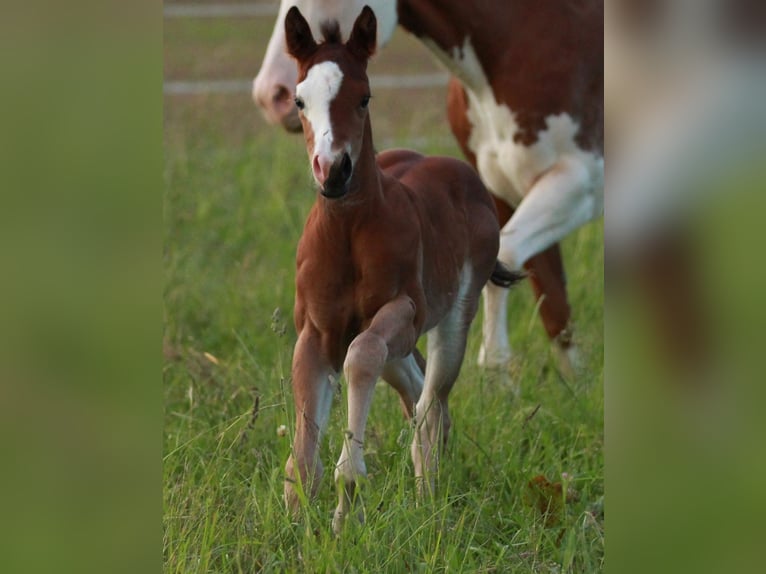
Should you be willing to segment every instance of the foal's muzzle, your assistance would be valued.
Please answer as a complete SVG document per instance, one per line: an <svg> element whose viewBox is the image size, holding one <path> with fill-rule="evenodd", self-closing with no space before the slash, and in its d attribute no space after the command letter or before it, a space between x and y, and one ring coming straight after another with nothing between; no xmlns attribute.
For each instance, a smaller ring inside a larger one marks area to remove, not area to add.
<svg viewBox="0 0 766 574"><path fill-rule="evenodd" d="M321 194L325 197L331 199L336 199L344 196L348 191L348 184L353 171L351 158L348 153L344 153L339 159L335 161L331 167L327 178L321 190Z"/></svg>

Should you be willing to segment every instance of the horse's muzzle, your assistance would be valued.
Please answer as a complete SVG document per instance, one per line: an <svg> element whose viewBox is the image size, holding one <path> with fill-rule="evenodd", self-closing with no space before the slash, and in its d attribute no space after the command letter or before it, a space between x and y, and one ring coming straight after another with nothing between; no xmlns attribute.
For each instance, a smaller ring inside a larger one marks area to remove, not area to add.
<svg viewBox="0 0 766 574"><path fill-rule="evenodd" d="M331 199L337 199L343 197L348 191L348 186L353 170L352 162L348 153L344 153L331 167L327 178L321 190L321 194L325 197Z"/></svg>

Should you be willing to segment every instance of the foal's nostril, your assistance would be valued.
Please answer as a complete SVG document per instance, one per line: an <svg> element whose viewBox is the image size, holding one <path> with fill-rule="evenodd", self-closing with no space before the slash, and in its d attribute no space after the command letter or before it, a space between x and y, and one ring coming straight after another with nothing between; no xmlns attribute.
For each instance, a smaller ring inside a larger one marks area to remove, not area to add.
<svg viewBox="0 0 766 574"><path fill-rule="evenodd" d="M350 157L348 153L344 153L342 160L341 167L341 174L345 182L351 177L352 173L352 163Z"/></svg>

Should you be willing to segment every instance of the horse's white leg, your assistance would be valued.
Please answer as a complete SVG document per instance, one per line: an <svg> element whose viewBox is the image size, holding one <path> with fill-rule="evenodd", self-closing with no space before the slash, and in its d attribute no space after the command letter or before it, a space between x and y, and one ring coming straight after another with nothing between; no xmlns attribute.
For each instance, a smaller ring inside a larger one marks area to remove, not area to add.
<svg viewBox="0 0 766 574"><path fill-rule="evenodd" d="M531 257L559 241L579 227L603 214L603 173L599 167L588 166L586 161L572 157L565 157L560 160L537 181L523 199L501 233L498 259L511 268L517 270Z"/></svg>
<svg viewBox="0 0 766 574"><path fill-rule="evenodd" d="M603 170L598 164L588 166L586 161L571 157L564 157L534 184L501 232L498 259L513 269L519 269L533 256L545 250L579 227L603 214ZM562 371L569 376L578 369L579 362L578 350L571 342L571 334L567 331L554 340L555 349ZM496 319L501 322L504 329L506 317L504 313Z"/></svg>
<svg viewBox="0 0 766 574"><path fill-rule="evenodd" d="M423 386L424 374L412 353L403 359L390 360L385 366L381 377L394 388L399 394L402 407L406 417L409 418L413 417L414 408L421 394Z"/></svg>
<svg viewBox="0 0 766 574"><path fill-rule="evenodd" d="M579 227L603 214L603 175L602 160L567 156L562 158L550 169L536 181L501 231L498 259L512 269L520 270L531 257L542 252L565 237ZM484 291L484 310L483 341L479 356L479 365L487 367L504 367L510 362L511 354L507 333L507 290L488 284ZM577 362L577 350L562 338L561 344L555 341L564 371L571 371Z"/></svg>
<svg viewBox="0 0 766 574"><path fill-rule="evenodd" d="M553 350L562 375L571 380L582 368L582 358L579 349L571 340L571 330L568 328L558 335L553 341L554 346Z"/></svg>
<svg viewBox="0 0 766 574"><path fill-rule="evenodd" d="M507 300L509 290L488 282L483 291L483 305L484 313L482 325L482 342L479 353L478 360L479 366L487 368L498 369L506 368L510 362L512 353L508 338L507 321Z"/></svg>
<svg viewBox="0 0 766 574"><path fill-rule="evenodd" d="M363 446L366 423L376 382L389 359L400 359L409 354L418 338L414 328L415 305L409 297L403 296L388 303L379 310L368 328L354 339L349 347L344 366L344 370L348 385L348 428L341 455L336 466L335 477L339 498L333 521L333 528L336 533L340 531L345 517L350 511L358 478L367 475L363 455ZM363 520L361 512L358 519Z"/></svg>
<svg viewBox="0 0 766 574"><path fill-rule="evenodd" d="M285 502L289 510L295 515L299 507L299 499L296 489L296 482L300 481L303 492L312 497L324 472L318 456L319 446L322 434L326 426L334 392L334 386L330 377L335 374L321 353L320 335L311 328L305 328L300 334L294 350L292 369L292 383L296 415L296 427L292 453L286 464L286 477L284 487Z"/></svg>
<svg viewBox="0 0 766 574"><path fill-rule="evenodd" d="M524 265L529 273L529 281L537 300L539 312L544 327L553 344L553 349L557 359L560 370L566 377L571 378L579 369L579 352L573 342L571 316L571 311L566 292L566 281L560 247L557 243L542 252L531 257Z"/></svg>
<svg viewBox="0 0 766 574"><path fill-rule="evenodd" d="M448 407L448 396L458 376L464 356L469 325L478 308L478 295L468 296L472 289L470 273L464 271L458 296L454 305L443 319L428 334L428 360L423 391L415 409L416 432L411 447L411 453L418 485L418 491L421 496L433 491L435 475L438 469L439 450L447 441L451 424Z"/></svg>
<svg viewBox="0 0 766 574"><path fill-rule="evenodd" d="M488 282L483 291L483 301L484 315L482 325L482 343L479 351L478 362L480 367L491 369L503 370L508 367L513 356L508 337L507 320L507 302L509 290ZM580 368L581 360L578 348L572 341L572 328L568 325L552 338L554 353L563 375L571 379Z"/></svg>

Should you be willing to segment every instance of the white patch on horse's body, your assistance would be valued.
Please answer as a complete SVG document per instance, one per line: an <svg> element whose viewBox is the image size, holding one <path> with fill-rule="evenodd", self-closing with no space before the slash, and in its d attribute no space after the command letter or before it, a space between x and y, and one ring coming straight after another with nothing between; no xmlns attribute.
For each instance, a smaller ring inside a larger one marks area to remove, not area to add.
<svg viewBox="0 0 766 574"><path fill-rule="evenodd" d="M449 55L430 40L423 40L437 56L464 84L469 101L467 116L472 125L468 146L476 154L478 171L491 191L515 207L528 195L539 178L565 157L579 164L587 171L592 190L603 207L603 157L581 149L575 140L579 127L572 117L564 113L546 117L547 128L537 134L537 141L529 147L513 140L518 128L514 112L507 105L498 103L470 40L467 36L462 47L455 47Z"/></svg>
<svg viewBox="0 0 766 574"><path fill-rule="evenodd" d="M314 137L314 155L329 159L334 156L333 148L333 135L330 114L330 106L339 91L343 78L343 74L337 63L328 61L313 66L309 71L305 79L296 86L296 97L301 99L305 105L302 112L310 124Z"/></svg>
<svg viewBox="0 0 766 574"><path fill-rule="evenodd" d="M321 0L293 0L282 4L295 5L302 11L312 30L314 38L322 38L320 23L332 20L338 20L342 41L346 42L353 27L354 22L365 5L369 5L374 11L377 21L377 33L378 47L384 46L390 39L398 22L397 3L391 0L355 0L349 5L348 0Z"/></svg>
<svg viewBox="0 0 766 574"><path fill-rule="evenodd" d="M398 19L397 2L389 0L359 0L359 11L366 4L373 8L377 18L378 27L377 32L378 49L386 45L391 38L398 23Z"/></svg>

